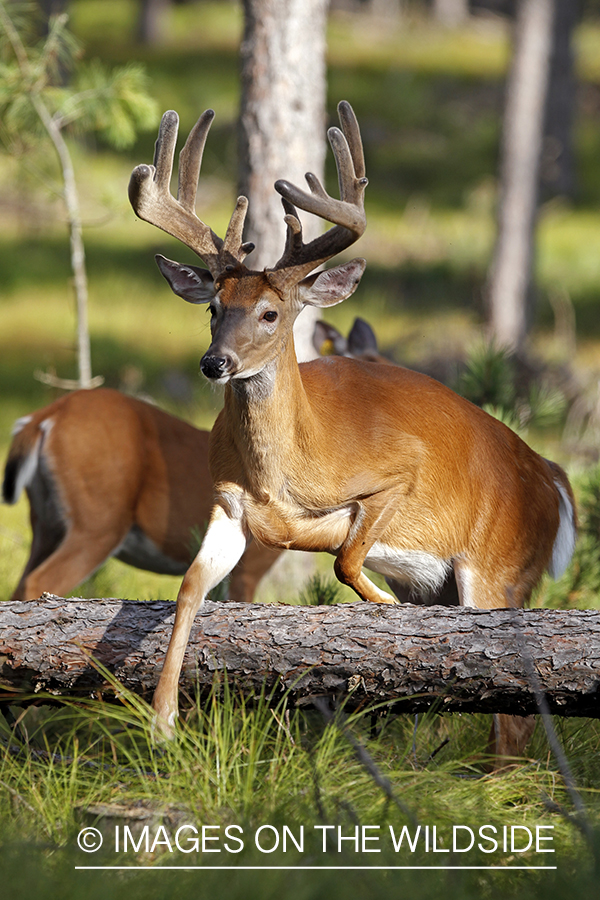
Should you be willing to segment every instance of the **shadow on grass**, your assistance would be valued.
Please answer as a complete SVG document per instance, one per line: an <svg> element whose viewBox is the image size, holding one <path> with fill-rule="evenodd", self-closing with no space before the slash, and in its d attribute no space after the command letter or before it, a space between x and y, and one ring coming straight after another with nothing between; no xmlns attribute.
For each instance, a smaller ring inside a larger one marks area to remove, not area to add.
<svg viewBox="0 0 600 900"><path fill-rule="evenodd" d="M475 308L483 286L483 274L474 267L461 268L449 260L429 262L410 261L396 268L391 268L369 264L362 280L360 294L368 299L372 292L383 294L392 301L402 296L402 308L419 313L449 308ZM149 246L140 248L108 244L89 238L86 244L86 257L89 280L97 296L102 297L103 284L109 276L111 285L120 282L125 286L135 282L139 293L155 296L162 291L167 299L170 293L158 274L153 258L155 253L173 254L185 261L195 259L192 253L169 237L157 234L156 242ZM0 239L0 269L2 273L3 293L6 297L19 291L32 291L41 296L45 286L68 288L71 275L66 238ZM27 266L22 265L23 258L27 258ZM253 265L250 257L247 265Z"/></svg>

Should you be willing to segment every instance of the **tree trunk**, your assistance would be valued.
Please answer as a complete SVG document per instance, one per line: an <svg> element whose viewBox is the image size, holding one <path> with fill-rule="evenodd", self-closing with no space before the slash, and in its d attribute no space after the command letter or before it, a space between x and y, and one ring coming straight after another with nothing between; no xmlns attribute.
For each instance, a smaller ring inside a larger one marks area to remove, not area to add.
<svg viewBox="0 0 600 900"><path fill-rule="evenodd" d="M281 199L274 189L274 181L283 178L303 186L305 173L310 170L322 179L324 174L326 109L326 40L325 35L328 0L244 0L245 26L241 49L240 192L249 198L246 238L257 245L247 264L257 269L274 265L284 251L285 234ZM303 311L295 331L296 350L300 361L316 357L311 335L319 310ZM310 240L322 231L322 221L309 215L304 222L305 239Z"/></svg>
<svg viewBox="0 0 600 900"><path fill-rule="evenodd" d="M433 15L436 21L440 24L447 27L457 27L464 24L469 18L470 13L469 6L469 0L433 0Z"/></svg>
<svg viewBox="0 0 600 900"><path fill-rule="evenodd" d="M249 203L245 238L255 243L256 249L248 258L248 265L258 270L275 264L283 252L286 233L281 198L274 189L275 181L282 178L304 186L306 172L311 171L323 181L325 164L326 90L326 25L329 0L243 0L244 16L244 33L241 48L241 103L239 125L239 193L248 197ZM301 362L318 356L313 343L314 328L321 312L316 307L308 307L299 316L293 329L297 359ZM300 587L315 572L314 554L288 554L280 560L276 569ZM304 239L311 240L324 230L320 218L305 214L303 223Z"/></svg>
<svg viewBox="0 0 600 900"><path fill-rule="evenodd" d="M171 0L141 0L136 31L136 38L138 43L144 45L159 45L164 39L166 16L171 6Z"/></svg>
<svg viewBox="0 0 600 900"><path fill-rule="evenodd" d="M563 715L600 717L600 611L500 610L410 606L384 607L363 602L326 607L205 603L197 617L188 646L180 683L186 694L210 689L217 673L227 672L227 677L249 695L261 693L265 683L277 699L285 688L296 705L308 704L317 696L336 694L350 709L370 703L396 703L400 712L416 712L433 706L444 711L494 712L521 715L536 712L536 690L544 691L551 711ZM13 701L23 692L48 691L56 695L83 696L115 689L91 664L91 656L109 670L126 688L149 698L155 688L171 632L175 607L173 603L106 600L66 600L45 594L40 601L0 603L0 686L5 699ZM538 684L533 684L530 674L534 666Z"/></svg>
<svg viewBox="0 0 600 900"><path fill-rule="evenodd" d="M539 170L542 147L545 101L549 82L555 0L521 0L515 26L515 46L507 87L507 95L504 115L497 242L492 263L488 291L491 335L499 345L514 349L522 346L527 330L527 308L533 265L534 234L537 212Z"/></svg>
<svg viewBox="0 0 600 900"><path fill-rule="evenodd" d="M581 15L581 0L556 0L550 70L550 80L546 101L544 135L540 173L542 200L557 196L573 199L576 190L575 165L573 138L573 120L576 106L577 90L573 46L573 33Z"/></svg>

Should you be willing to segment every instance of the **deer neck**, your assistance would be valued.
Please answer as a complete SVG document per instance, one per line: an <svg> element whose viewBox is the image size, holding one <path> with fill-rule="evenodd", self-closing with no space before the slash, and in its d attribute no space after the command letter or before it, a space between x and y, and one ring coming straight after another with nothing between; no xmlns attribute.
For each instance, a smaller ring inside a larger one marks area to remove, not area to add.
<svg viewBox="0 0 600 900"><path fill-rule="evenodd" d="M269 485L271 491L275 485L281 486L291 459L297 457L299 448L307 439L314 426L312 411L303 384L295 353L291 334L278 356L267 364L258 374L246 379L234 379L227 384L225 392L225 409L230 426L230 435L242 461L247 475L253 484Z"/></svg>

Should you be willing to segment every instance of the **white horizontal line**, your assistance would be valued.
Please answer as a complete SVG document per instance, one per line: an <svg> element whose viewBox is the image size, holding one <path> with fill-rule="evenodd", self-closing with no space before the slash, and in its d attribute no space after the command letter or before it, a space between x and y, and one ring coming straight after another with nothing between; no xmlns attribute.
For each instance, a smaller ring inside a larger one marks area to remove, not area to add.
<svg viewBox="0 0 600 900"><path fill-rule="evenodd" d="M194 870L233 871L237 870L270 871L282 870L286 871L353 870L375 870L379 871L396 870L494 870L498 871L519 870L556 870L558 866L374 866L242 866L175 866L158 864L154 866L76 866L74 870L148 870L157 871L162 869L167 870Z"/></svg>

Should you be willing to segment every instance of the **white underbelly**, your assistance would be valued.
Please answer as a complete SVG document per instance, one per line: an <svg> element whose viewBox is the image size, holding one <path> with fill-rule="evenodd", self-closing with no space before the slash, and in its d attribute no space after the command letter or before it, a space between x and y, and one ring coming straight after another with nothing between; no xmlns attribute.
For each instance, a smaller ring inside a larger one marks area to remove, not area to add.
<svg viewBox="0 0 600 900"><path fill-rule="evenodd" d="M173 559L162 552L156 545L138 526L134 525L123 541L113 553L114 557L127 564L144 570L167 575L184 575L190 564Z"/></svg>
<svg viewBox="0 0 600 900"><path fill-rule="evenodd" d="M422 551L398 550L380 542L375 542L364 562L365 567L387 577L409 584L419 591L428 592L434 592L442 586L448 575L451 568L451 562Z"/></svg>

